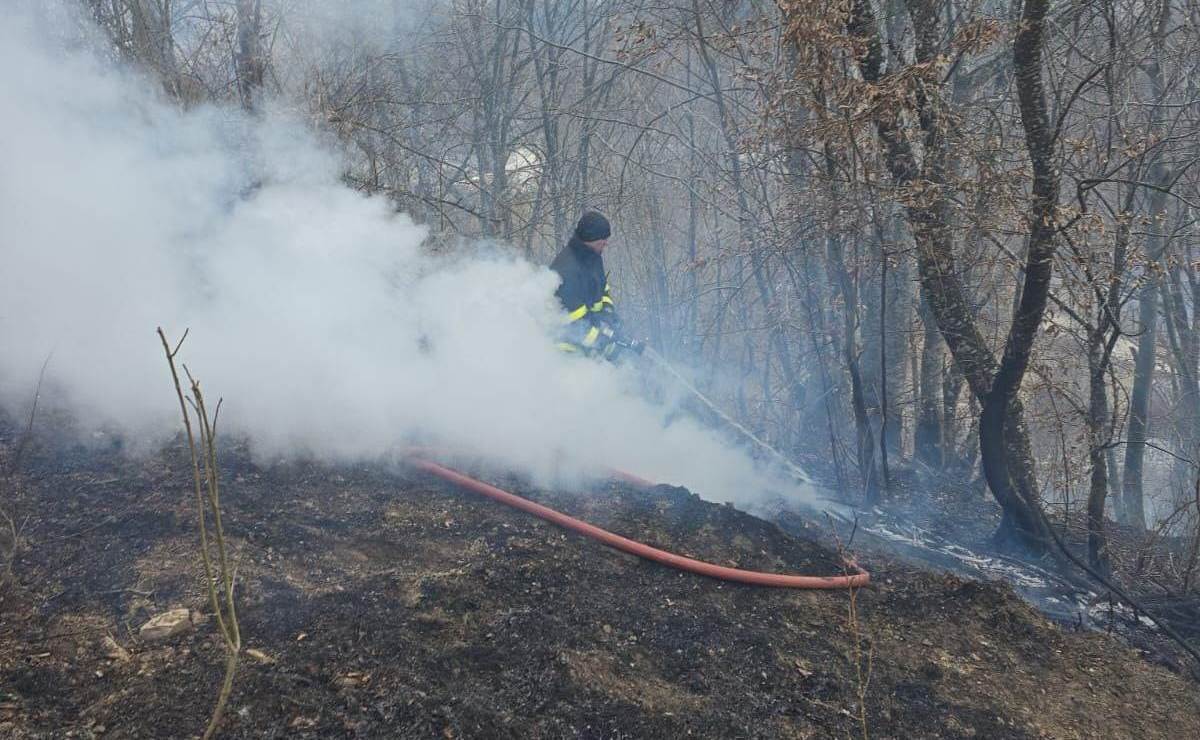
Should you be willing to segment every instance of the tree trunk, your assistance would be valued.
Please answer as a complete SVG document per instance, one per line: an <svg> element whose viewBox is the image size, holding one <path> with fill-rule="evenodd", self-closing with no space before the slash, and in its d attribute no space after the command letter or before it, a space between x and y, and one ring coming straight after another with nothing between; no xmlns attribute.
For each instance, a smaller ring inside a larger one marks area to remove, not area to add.
<svg viewBox="0 0 1200 740"><path fill-rule="evenodd" d="M1176 438L1177 458L1174 463L1174 478L1180 483L1190 479L1192 464L1200 438L1200 351L1200 311L1196 310L1197 291L1190 288L1186 294L1183 279L1185 268L1176 262L1169 270L1163 283L1164 323L1170 346L1175 378L1174 393L1178 409L1177 416L1178 433ZM1193 285L1194 279L1188 265L1188 286Z"/></svg>
<svg viewBox="0 0 1200 740"><path fill-rule="evenodd" d="M153 0L131 0L128 5L131 16L130 38L135 58L155 71L168 95L177 100L183 100L183 91L175 54L175 48L169 8Z"/></svg>
<svg viewBox="0 0 1200 740"><path fill-rule="evenodd" d="M921 300L919 313L923 329L923 340L920 363L920 376L918 384L918 408L914 439L914 450L917 460L938 470L943 466L942 427L941 408L943 404L943 390L941 381L942 359L942 341L934 318L927 301Z"/></svg>
<svg viewBox="0 0 1200 740"><path fill-rule="evenodd" d="M828 362L825 357L823 337L830 336L824 307L826 303L814 288L813 281L814 269L806 258L799 276L789 260L784 256L784 262L797 293L802 294L807 315L810 341L818 364L818 369L821 382L822 398L830 448L830 455L833 465L839 492L848 490L843 466L837 428L841 415L835 413L833 400L836 387L832 380Z"/></svg>
<svg viewBox="0 0 1200 740"><path fill-rule="evenodd" d="M560 117L552 113L560 105L562 96L558 83L559 77L561 50L544 43L541 50L534 49L531 54L539 93L541 130L543 141L539 187L544 186L548 193L553 229L552 243L557 246L565 243L567 231L567 211L563 194L563 181L561 162ZM530 29L536 28L538 11L534 2L527 2L525 22ZM546 14L546 35L552 40L556 40L557 28L554 14Z"/></svg>
<svg viewBox="0 0 1200 740"><path fill-rule="evenodd" d="M1087 507L1088 559L1091 566L1107 574L1109 561L1104 519L1106 500L1108 489L1108 471L1105 450L1108 440L1105 430L1108 422L1108 406L1104 378L1107 363L1103 345L1105 337L1098 331L1093 330L1089 332L1088 353L1089 381L1089 405L1087 417L1087 428L1091 474Z"/></svg>
<svg viewBox="0 0 1200 740"><path fill-rule="evenodd" d="M1030 232L1019 307L1007 337L999 369L986 396L980 420L981 461L990 487L1000 498L1020 498L1024 505L1013 511L1014 531L997 533L1002 543L1012 534L1027 544L1046 545L1046 526L1039 510L1040 502L1032 471L1033 459L1024 430L1016 437L1006 431L1021 424L1018 394L1045 310L1049 290L1057 235L1055 215L1060 179L1052 161L1053 140L1045 101L1042 78L1042 51L1048 0L1027 0L1024 5L1022 19L1013 47L1014 68L1021 118L1033 173Z"/></svg>
<svg viewBox="0 0 1200 740"><path fill-rule="evenodd" d="M855 422L858 465L863 485L864 504L872 504L878 501L880 490L875 468L874 436L868 415L863 390L863 384L856 338L858 331L858 294L852 278L847 269L840 235L831 232L827 239L827 262L831 280L838 290L843 305L842 354L851 383L851 404Z"/></svg>
<svg viewBox="0 0 1200 740"><path fill-rule="evenodd" d="M918 255L918 266L923 293L958 366L975 396L985 404L980 423L980 448L988 483L1004 513L996 541L1006 545L1017 540L1033 551L1043 551L1049 538L1039 502L1031 447L1017 394L1046 300L1054 244L1052 219L1058 180L1047 172L1049 146L1040 76L1041 32L1046 3L1036 1L1026 6L1026 23L1014 47L1014 57L1024 74L1020 84L1023 111L1034 160L1035 217L1030 236L1030 261L1026 266L1023 308L1011 327L1000 369L972 316L971 306L954 264L948 197L941 195L905 204ZM925 166L918 167L913 151L900 126L897 111L880 110L874 123L894 182L904 187L920 179L944 188L947 182L945 129L934 101L924 94L918 102L918 115L924 135ZM847 30L865 41L865 52L858 57L859 70L867 83L877 83L882 77L883 50L870 0L853 0ZM940 3L909 1L909 8L917 34L917 62L931 62L938 54Z"/></svg>
<svg viewBox="0 0 1200 740"><path fill-rule="evenodd" d="M1117 511L1124 525L1145 528L1145 513L1143 484L1145 448L1150 421L1150 400L1156 362L1161 279L1158 274L1150 274L1138 294L1138 341L1133 388L1131 394L1121 501ZM1145 67L1156 103L1165 97L1162 73L1159 63L1164 47L1171 11L1171 2L1162 2L1154 36L1156 54ZM1159 266L1167 243L1162 227L1156 227L1149 240L1147 260L1151 268ZM1168 174L1160 153L1156 151L1149 172L1149 182L1164 185L1168 185ZM1167 193L1157 190L1150 193L1148 213L1156 225L1165 205ZM1150 123L1155 134L1162 135L1162 108L1156 104L1150 111Z"/></svg>
<svg viewBox="0 0 1200 740"><path fill-rule="evenodd" d="M868 266L869 262L858 254L857 247L865 242L869 248L878 247L865 237L852 240L853 249L847 257L851 265L861 265L855 275L860 304L859 331L860 346L859 365L863 385L862 392L868 420L871 426L873 435L878 439L881 428L881 403L883 372L881 364L883 337L880 318L882 313L878 276Z"/></svg>
<svg viewBox="0 0 1200 740"><path fill-rule="evenodd" d="M1138 346L1135 362L1135 372L1131 396L1124 464L1124 476L1122 496L1122 504L1119 509L1122 523L1141 528L1145 526L1143 483L1144 467L1144 456L1149 426L1150 399L1156 359L1158 327L1159 280L1150 278L1141 289L1138 296L1139 327Z"/></svg>
<svg viewBox="0 0 1200 740"><path fill-rule="evenodd" d="M904 453L904 439L907 434L902 391L907 380L912 384L917 383L917 372L910 372L911 333L913 328L913 292L914 284L911 268L911 262L901 251L893 256L894 263L889 271L889 281L887 285L887 327L885 347L886 356L885 373L887 396L886 410L888 421L886 432L883 436L890 452L901 457ZM888 218L891 223L889 242L895 250L907 237L903 229L901 213Z"/></svg>
<svg viewBox="0 0 1200 740"><path fill-rule="evenodd" d="M851 404L855 422L858 465L863 485L864 504L875 504L879 498L879 482L875 467L874 435L866 404L858 345L858 335L860 323L860 300L857 286L847 267L843 241L837 225L840 202L837 191L835 155L827 144L824 151L825 173L834 196L830 217L830 230L826 240L826 262L830 280L841 297L843 312L842 354L851 382Z"/></svg>
<svg viewBox="0 0 1200 740"><path fill-rule="evenodd" d="M237 47L234 60L239 94L242 106L247 111L255 110L259 94L263 86L265 66L261 45L261 0L237 0Z"/></svg>
<svg viewBox="0 0 1200 740"><path fill-rule="evenodd" d="M889 256L882 241L880 245L881 272L880 279L880 314L879 319L880 341L880 366L879 405L880 425L879 446L881 466L881 488L885 491L890 487L890 474L888 456L889 419L888 414L888 372L887 339L886 326L888 317L887 306L888 262Z"/></svg>

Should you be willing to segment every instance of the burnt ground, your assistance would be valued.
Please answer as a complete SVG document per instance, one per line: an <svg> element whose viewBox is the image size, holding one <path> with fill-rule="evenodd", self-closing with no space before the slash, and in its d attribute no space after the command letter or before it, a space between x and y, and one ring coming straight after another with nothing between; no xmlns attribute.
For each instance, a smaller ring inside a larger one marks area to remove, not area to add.
<svg viewBox="0 0 1200 740"><path fill-rule="evenodd" d="M1000 521L1000 509L981 479L970 483L951 476L917 476L910 468L894 468L892 483L882 507L863 512L841 511L842 520L829 520L846 538L857 533L856 545L869 550L882 550L927 569L950 572L974 579L1005 579L1015 584L1018 593L1060 624L1077 629L1093 629L1118 636L1148 659L1178 672L1199 675L1197 661L1157 626L1156 622L1173 630L1195 649L1200 649L1200 593L1188 571L1188 563L1194 563L1196 543L1190 538L1168 537L1159 532L1140 530L1106 521L1111 568L1107 576L1137 603L1128 604L1074 564L1061 559L1057 550L1039 555L997 549L993 538ZM1077 501L1066 513L1061 505L1048 505L1049 515L1065 544L1080 558L1086 558L1088 532L1085 511ZM790 531L794 523L811 524L811 516L783 509L772 517ZM892 532L881 538L881 528Z"/></svg>
<svg viewBox="0 0 1200 740"><path fill-rule="evenodd" d="M334 468L296 461L259 468L234 450L224 456L226 522L237 558L239 608L246 649L221 735L228 737L850 737L951 738L1200 737L1200 687L1103 634L1071 632L1053 624L1002 584L977 582L915 569L869 550L857 553L876 581L855 594L856 628L848 593L764 589L717 582L638 560L421 474L370 467ZM0 737L190 737L201 733L222 680L223 652L201 586L188 468L179 448L136 462L110 451L45 447L25 464L19 494L6 489L6 505L29 517L13 580L0 591ZM814 522L811 537L788 535L774 525L666 486L647 491L612 485L587 494L543 491L509 478L498 483L623 534L717 563L774 571L840 573L839 558ZM164 644L140 641L137 628L153 615L180 606L197 613L197 628Z"/></svg>

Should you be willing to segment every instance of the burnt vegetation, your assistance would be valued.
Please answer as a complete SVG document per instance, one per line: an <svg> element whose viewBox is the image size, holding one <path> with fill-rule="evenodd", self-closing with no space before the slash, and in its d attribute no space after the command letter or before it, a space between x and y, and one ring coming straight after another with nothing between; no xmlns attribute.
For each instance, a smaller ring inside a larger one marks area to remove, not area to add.
<svg viewBox="0 0 1200 740"><path fill-rule="evenodd" d="M219 737L411 736L497 737L746 736L1042 737L1103 735L1175 737L1200 730L1200 700L1181 663L1161 655L1158 666L1106 635L1057 627L1007 586L927 571L858 547L863 564L877 574L876 583L853 594L754 588L686 575L606 548L507 508L475 500L431 477L384 471L377 466L331 467L299 462L255 466L242 447L222 449L226 538L238 561L235 592L244 650ZM6 732L156 737L200 735L222 682L225 653L197 560L195 510L181 495L191 486L187 447L182 442L139 464L118 463L107 450L42 445L29 470L41 520L29 536L35 544L18 564L21 584L5 593L0 650ZM648 491L613 485L587 492L542 490L512 476L499 484L633 538L722 564L784 572L841 573L837 541L807 519L775 525L667 486ZM163 643L142 639L137 627L163 609L181 605L193 613L194 628Z"/></svg>

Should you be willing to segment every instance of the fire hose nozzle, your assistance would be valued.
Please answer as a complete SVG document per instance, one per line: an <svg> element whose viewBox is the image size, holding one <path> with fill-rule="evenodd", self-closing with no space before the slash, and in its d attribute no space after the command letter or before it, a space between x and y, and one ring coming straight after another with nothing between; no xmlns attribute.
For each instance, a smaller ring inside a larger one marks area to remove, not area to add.
<svg viewBox="0 0 1200 740"><path fill-rule="evenodd" d="M616 344L623 349L629 350L639 355L643 353L647 346L645 340L631 339L623 339L617 341Z"/></svg>

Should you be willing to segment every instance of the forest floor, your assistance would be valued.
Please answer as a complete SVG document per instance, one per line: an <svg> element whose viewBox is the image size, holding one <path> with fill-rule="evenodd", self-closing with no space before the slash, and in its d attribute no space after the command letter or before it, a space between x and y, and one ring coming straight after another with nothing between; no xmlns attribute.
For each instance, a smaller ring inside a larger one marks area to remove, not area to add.
<svg viewBox="0 0 1200 740"><path fill-rule="evenodd" d="M981 580L1003 580L1013 585L1017 592L1061 625L1118 635L1147 659L1176 671L1200 676L1200 668L1182 647L1163 632L1163 625L1200 649L1200 597L1185 572L1195 544L1190 538L1170 538L1159 532L1138 530L1106 522L1111 568L1106 575L1137 602L1128 604L1055 549L1040 556L997 550L993 539L1000 522L1000 509L981 480L971 483L950 478L915 479L911 470L902 470L895 477L882 505L862 512L836 506L826 523L845 538L856 537L853 546L894 555L912 565ZM1081 560L1087 548L1086 512L1078 505L1064 515L1063 507L1047 505L1059 535ZM781 510L771 517L789 531L811 529L812 516L805 511Z"/></svg>
<svg viewBox="0 0 1200 740"><path fill-rule="evenodd" d="M223 458L225 519L237 561L237 598L245 647L222 737L628 737L1163 738L1200 737L1200 687L1104 634L1070 631L1050 621L1005 585L921 570L868 547L855 552L875 581L854 594L756 588L691 576L617 552L419 473L292 462L258 467L242 453ZM0 501L25 522L25 543L0 594L0 737L186 737L200 735L214 703L223 670L223 650L203 592L187 464L180 448L137 460L95 450L42 446ZM637 490L615 483L587 493L538 490L517 479L493 479L496 483L625 535L711 562L781 572L840 574L843 567L820 522L780 527L673 487ZM142 641L138 628L155 614L181 607L192 611L194 628L165 642Z"/></svg>

